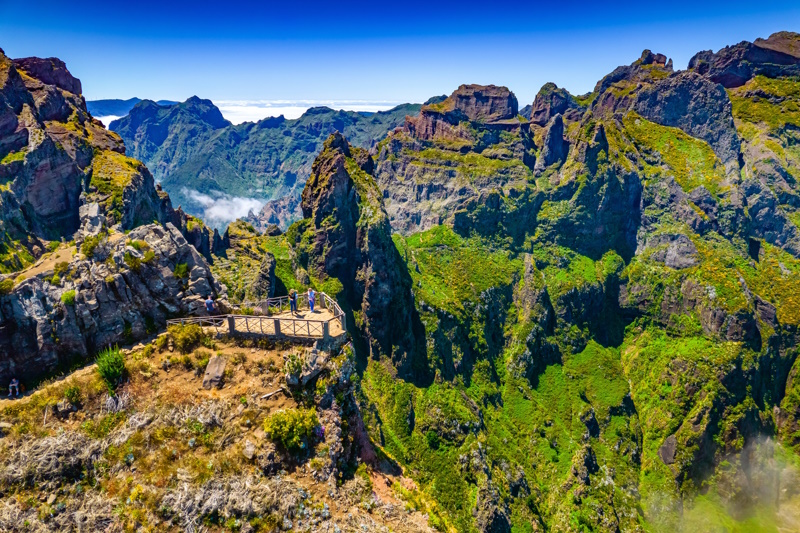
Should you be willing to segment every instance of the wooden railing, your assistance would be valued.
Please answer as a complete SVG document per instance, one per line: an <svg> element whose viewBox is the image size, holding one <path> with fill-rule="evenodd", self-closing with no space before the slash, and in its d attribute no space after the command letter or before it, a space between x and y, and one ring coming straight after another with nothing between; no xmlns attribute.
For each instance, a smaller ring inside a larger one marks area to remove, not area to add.
<svg viewBox="0 0 800 533"><path fill-rule="evenodd" d="M229 314L214 316L181 318L168 320L167 325L182 324L180 325L196 324L202 327L214 327L217 332L226 327L230 334L239 333L272 336L282 336L320 338L328 338L331 334L331 323L336 323L341 326L342 333L346 330L344 313L336 301L320 291L316 296L316 305L328 310L333 317L327 320L304 319L291 317L277 317L272 315L280 314L290 308L289 296L270 298L254 304L247 302L260 314L250 315ZM298 294L298 308L308 308L308 293Z"/></svg>

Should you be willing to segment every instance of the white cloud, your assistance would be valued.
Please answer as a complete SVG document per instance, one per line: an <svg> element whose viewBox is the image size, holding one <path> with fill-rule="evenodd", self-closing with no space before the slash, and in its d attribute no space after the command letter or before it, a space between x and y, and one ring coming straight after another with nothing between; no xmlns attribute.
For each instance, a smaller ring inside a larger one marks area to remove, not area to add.
<svg viewBox="0 0 800 533"><path fill-rule="evenodd" d="M288 119L297 119L311 107L324 106L337 110L341 109L352 111L373 112L387 110L399 104L397 102L377 101L373 102L356 100L348 101L321 101L311 100L299 101L281 100L269 101L265 100L255 101L214 101L225 118L235 124L249 121L254 122L270 117L276 117L282 115Z"/></svg>
<svg viewBox="0 0 800 533"><path fill-rule="evenodd" d="M267 201L253 198L236 197L221 193L213 193L213 195L204 194L194 190L183 188L182 192L188 198L203 207L203 214L202 219L211 226L218 227L224 226L237 219L246 216L250 210L258 212Z"/></svg>
<svg viewBox="0 0 800 533"><path fill-rule="evenodd" d="M102 122L102 123L106 128L107 129L112 121L116 120L123 117L117 116L110 115L106 116L94 117L96 118Z"/></svg>

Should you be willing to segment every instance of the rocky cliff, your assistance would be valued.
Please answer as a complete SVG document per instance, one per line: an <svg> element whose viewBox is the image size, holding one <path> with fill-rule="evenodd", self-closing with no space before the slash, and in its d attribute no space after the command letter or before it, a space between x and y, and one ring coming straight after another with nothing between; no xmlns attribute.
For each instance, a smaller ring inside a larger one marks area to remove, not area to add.
<svg viewBox="0 0 800 533"><path fill-rule="evenodd" d="M101 235L93 244L93 248L69 260L44 267L38 273L17 284L6 294L0 297L0 348L4 355L0 363L0 382L5 382L15 375L24 380L33 380L44 374L67 368L105 347L116 345L127 345L156 333L165 327L166 318L204 312L204 300L208 295L223 296L224 290L213 277L205 260L170 222L163 226L153 224L139 227L128 234Z"/></svg>
<svg viewBox="0 0 800 533"><path fill-rule="evenodd" d="M224 295L224 290L211 275L204 256L210 259L212 250L224 246L221 237L182 212L173 210L168 195L157 186L145 164L126 156L122 140L89 115L81 91L81 84L59 59L30 58L11 60L0 52L0 208L0 228L3 236L0 271L7 274L0 282L0 343L3 355L0 365L0 381L5 382L14 374L33 380L68 366L110 344L126 344L156 332L168 317L197 312L206 294Z"/></svg>
<svg viewBox="0 0 800 533"><path fill-rule="evenodd" d="M326 140L322 151L315 160L302 196L303 219L288 230L287 237L294 246L298 265L319 285L339 289L330 292L338 293L349 309L349 321L358 337L364 341L366 351L373 357L390 356L399 374L407 378L424 379L428 370L422 355L420 340L421 324L415 310L411 292L411 279L406 271L392 240L388 217L383 206L382 195L372 175L375 163L365 150L351 146L338 131Z"/></svg>
<svg viewBox="0 0 800 533"><path fill-rule="evenodd" d="M550 83L541 89L530 109L530 120L509 121L511 105L486 104L485 94L498 95L498 88L463 86L441 104L427 106L374 148L377 178L400 253L411 277L415 303L422 321L434 383L425 387L391 380L391 359L369 364L362 382L366 397L362 407L372 439L400 463L420 472L419 479L442 507L444 519L457 530L503 531L522 523L558 531L587 529L609 531L682 530L689 525L756 520L762 527L788 527L789 515L752 518L771 506L797 510L797 495L762 496L783 483L752 475L757 465L771 464L769 479L794 479L795 469L782 463L796 443L790 435L796 410L797 283L798 268L797 156L798 34L783 34L696 57L687 71L676 71L666 56L649 51L604 77L589 95L574 96Z"/></svg>

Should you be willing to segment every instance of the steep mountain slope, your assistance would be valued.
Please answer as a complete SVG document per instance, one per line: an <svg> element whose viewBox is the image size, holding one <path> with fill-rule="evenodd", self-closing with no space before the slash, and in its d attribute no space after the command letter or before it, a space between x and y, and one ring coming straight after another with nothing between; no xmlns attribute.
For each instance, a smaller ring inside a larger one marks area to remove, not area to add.
<svg viewBox="0 0 800 533"><path fill-rule="evenodd" d="M5 383L14 375L33 381L95 353L100 348L119 342L127 343L154 333L169 316L197 311L208 293L224 296L224 289L215 281L202 254L210 258L215 234L183 213L172 209L168 195L155 186L152 175L140 161L127 157L120 136L106 130L86 109L80 81L71 75L61 60L33 58L10 60L0 50L0 236L0 273L0 382Z"/></svg>
<svg viewBox="0 0 800 533"><path fill-rule="evenodd" d="M310 109L299 119L268 118L256 123L248 123L232 126L226 123L212 103L195 97L177 106L162 107L148 101L142 102L132 109L129 115L112 123L111 129L121 135L132 155L145 162L175 202L192 214L203 217L204 207L191 192L198 192L212 197L229 196L267 200L287 196L291 198L289 207L280 210L278 220L284 227L299 217L299 194L311 170L311 164L326 137L335 131L343 132L356 146L369 147L403 122L406 115L418 112L420 105L404 104L386 112L368 113L337 111L322 107ZM262 217L269 224L269 213Z"/></svg>
<svg viewBox="0 0 800 533"><path fill-rule="evenodd" d="M281 236L264 237L271 247L286 246L291 269L275 269L279 286L314 285L347 301L361 368L360 409L371 439L385 456L374 468L401 467L420 484L413 501L441 531L598 531L791 530L800 518L797 385L800 272L797 202L798 60L750 57L746 79L726 88L699 68L675 72L665 56L645 51L640 59L607 75L589 95L577 97L548 83L531 106L531 121L519 116L516 99L505 87L462 86L444 101L423 108L373 149L371 157L333 136L317 160L303 194L304 218ZM758 42L759 49L796 51L800 35L783 33ZM728 49L705 57L705 64L728 65ZM385 247L386 222L394 228L394 250Z"/></svg>

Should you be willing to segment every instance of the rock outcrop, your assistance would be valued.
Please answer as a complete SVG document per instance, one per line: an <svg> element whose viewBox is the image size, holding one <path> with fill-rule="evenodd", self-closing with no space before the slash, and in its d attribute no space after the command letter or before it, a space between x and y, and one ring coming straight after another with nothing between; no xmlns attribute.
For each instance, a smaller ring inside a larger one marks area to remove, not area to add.
<svg viewBox="0 0 800 533"><path fill-rule="evenodd" d="M538 92L531 108L530 117L531 122L540 126L545 126L553 118L557 115L563 115L569 112L572 113L580 114L582 109L569 92L553 83L546 83Z"/></svg>
<svg viewBox="0 0 800 533"><path fill-rule="evenodd" d="M701 52L692 57L689 63L689 67L714 82L722 85L727 88L733 88L741 86L754 77L760 75L772 78L800 75L800 34L792 32L778 32L765 39L758 38L752 43L745 41L733 46L726 47L716 53L710 50Z"/></svg>
<svg viewBox="0 0 800 533"><path fill-rule="evenodd" d="M77 359L85 358L110 345L126 345L151 335L164 326L167 318L203 312L203 303L207 295L212 294L224 299L226 291L215 281L205 260L172 224L140 226L125 236L117 234L101 241L95 249L91 258L77 256L62 269L58 282L54 284L52 269L18 283L7 295L0 297L0 349L4 355L0 362L0 382L5 382L13 375L31 379L71 364Z"/></svg>
<svg viewBox="0 0 800 533"><path fill-rule="evenodd" d="M299 260L311 276L324 281L327 277L337 278L343 286L343 298L352 310L361 317L355 325L358 333L362 336L372 357L389 356L401 376L422 378L427 371L420 347L421 324L415 310L411 293L411 279L403 267L391 237L391 230L381 194L372 175L367 172L371 167L371 158L360 149L351 146L342 135L335 133L326 140L324 148L315 161L302 196L303 221L298 224L298 231L303 230L294 243Z"/></svg>

